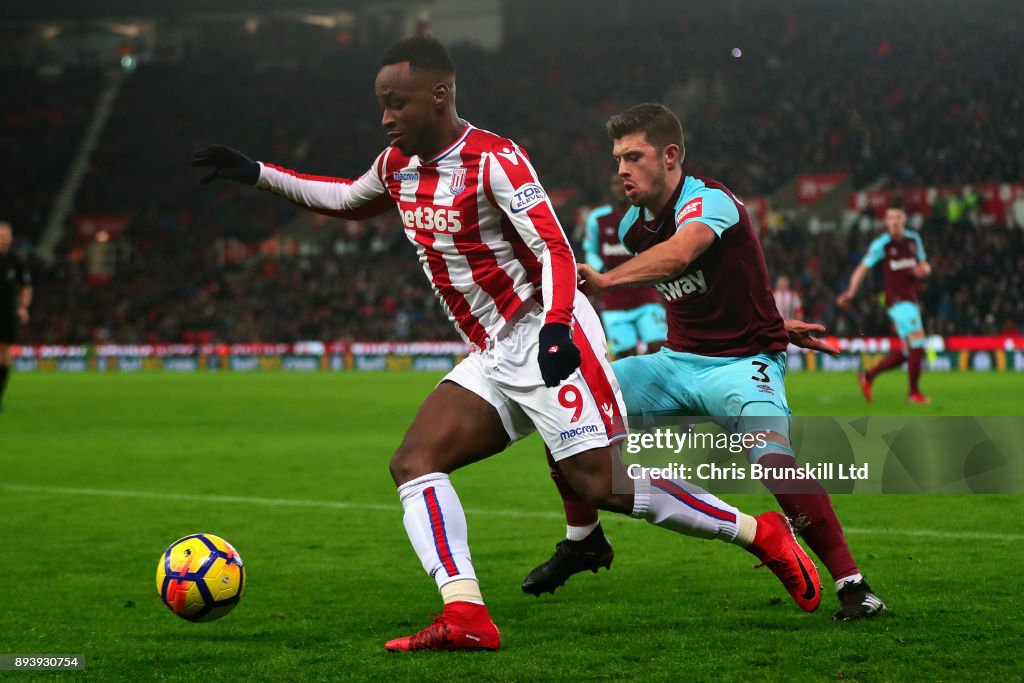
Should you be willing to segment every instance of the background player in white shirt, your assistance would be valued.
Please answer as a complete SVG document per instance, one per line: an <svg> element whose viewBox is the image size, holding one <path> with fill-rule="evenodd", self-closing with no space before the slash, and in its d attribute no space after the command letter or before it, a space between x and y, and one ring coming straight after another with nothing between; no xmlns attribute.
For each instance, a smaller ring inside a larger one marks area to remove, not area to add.
<svg viewBox="0 0 1024 683"><path fill-rule="evenodd" d="M630 515L679 533L734 543L757 555L776 575L803 609L815 610L821 592L817 572L780 514L770 512L754 518L686 482L664 479L629 479L612 443L624 436L622 397L608 361L607 345L595 311L577 288L573 253L525 152L508 139L476 128L459 118L455 106L455 69L445 48L433 38L413 38L396 45L384 56L374 89L383 110L382 124L392 142L358 180L306 175L256 162L228 147L215 146L196 151L191 164L215 169L202 182L224 178L258 186L311 209L350 218L367 217L396 206L432 287L462 336L475 348L426 398L389 465L405 511L405 528L425 570L435 579L445 604L442 616L419 633L387 642L387 650L498 649L501 638L483 602L471 559L464 511L449 479L449 472L504 450L509 443L537 429L572 488L594 507Z"/></svg>
<svg viewBox="0 0 1024 683"><path fill-rule="evenodd" d="M789 276L781 275L776 278L776 284L773 293L776 305L780 314L784 320L796 319L802 319L804 314L802 306L802 301L797 291L791 288Z"/></svg>

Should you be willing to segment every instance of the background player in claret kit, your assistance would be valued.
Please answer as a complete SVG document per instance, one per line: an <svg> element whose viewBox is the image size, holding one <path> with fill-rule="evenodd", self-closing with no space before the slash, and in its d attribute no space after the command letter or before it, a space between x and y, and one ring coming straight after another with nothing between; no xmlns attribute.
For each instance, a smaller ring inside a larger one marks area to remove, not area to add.
<svg viewBox="0 0 1024 683"><path fill-rule="evenodd" d="M636 354L641 341L649 354L660 350L667 338L666 314L662 299L654 288L631 288L605 292L599 298L601 319L608 339L609 348L615 358L622 358ZM630 206L620 179L612 175L609 191L613 201L594 209L588 214L583 245L585 261L598 271L610 270L628 260L631 256L619 239L618 230L620 221Z"/></svg>
<svg viewBox="0 0 1024 683"><path fill-rule="evenodd" d="M900 367L906 361L908 365L909 385L908 400L912 403L926 404L932 401L919 390L919 380L923 363L926 341L917 294L917 280L930 276L931 272L919 233L905 229L907 217L901 202L895 202L886 209L884 218L886 233L872 241L862 261L855 269L846 290L838 296L837 301L843 307L852 301L869 270L882 262L885 299L888 314L904 348L892 352L869 371L858 373L858 380L866 400L872 401L872 383L878 375L888 370Z"/></svg>
<svg viewBox="0 0 1024 683"><path fill-rule="evenodd" d="M790 413L785 395L785 350L789 341L814 348L807 324L783 320L775 306L763 252L744 206L721 182L682 175L684 152L683 130L677 117L663 105L647 103L636 106L608 120L607 128L626 193L633 206L622 220L619 233L623 243L637 256L603 275L585 263L577 266L586 291L596 294L617 287L655 285L668 302L669 339L666 347L656 354L623 359L613 364L630 415L703 415L727 418L723 426L735 432L767 434L767 447L751 449L750 460L775 468L796 468L796 458L789 441ZM835 580L841 604L833 618L844 620L872 617L885 608L858 571L827 493L818 482L764 481L811 548L825 564Z"/></svg>
<svg viewBox="0 0 1024 683"><path fill-rule="evenodd" d="M31 280L29 271L20 258L10 251L13 239L10 223L0 221L0 410L2 410L5 389L10 377L12 365L10 347L16 340L16 330L19 323L23 325L28 323L29 317L28 309L31 303L32 293Z"/></svg>
<svg viewBox="0 0 1024 683"><path fill-rule="evenodd" d="M561 495L566 515L566 538L558 543L553 557L528 575L521 586L524 592L536 595L554 591L571 573L611 566L614 552L601 527L597 511L579 500L572 492L556 464L548 452L549 473ZM633 288L603 293L599 298L600 314L610 350L616 359L636 354L641 341L647 353L659 351L667 337L666 313L660 295L652 288ZM631 257L617 236L619 223L630 206L619 178L612 174L609 185L610 203L594 208L588 215L584 234L583 249L586 262L599 271L614 268Z"/></svg>
<svg viewBox="0 0 1024 683"><path fill-rule="evenodd" d="M382 124L392 142L358 180L304 175L255 161L228 147L215 146L196 151L191 164L215 169L202 180L231 179L282 195L301 206L346 217L370 216L396 206L435 291L460 334L474 349L426 398L389 465L405 511L405 528L424 568L435 580L445 603L443 614L421 632L387 642L387 650L498 649L501 638L483 602L469 552L466 522L461 503L449 479L449 472L501 451L536 428L572 487L595 507L631 515L679 533L729 542L748 549L770 567L802 609L815 610L821 597L815 570L779 513L770 512L754 518L683 481L629 478L611 443L623 436L621 395L607 360L606 343L594 310L576 287L576 270L570 247L525 152L508 139L476 128L457 116L455 104L455 69L445 48L433 38L412 38L393 47L384 57L374 87L383 111ZM613 492L612 480L632 483L627 492Z"/></svg>

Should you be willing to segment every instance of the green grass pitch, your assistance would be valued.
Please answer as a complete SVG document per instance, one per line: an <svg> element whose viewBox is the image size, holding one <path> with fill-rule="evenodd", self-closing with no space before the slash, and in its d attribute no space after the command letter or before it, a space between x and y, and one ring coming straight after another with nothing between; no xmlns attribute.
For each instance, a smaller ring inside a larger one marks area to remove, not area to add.
<svg viewBox="0 0 1024 683"><path fill-rule="evenodd" d="M519 592L523 574L548 555L564 530L559 503L535 435L503 454L453 475L469 519L471 544L483 592L504 639L500 653L385 653L383 641L424 627L441 602L410 548L386 462L435 376L427 374L94 374L20 374L13 377L0 423L0 653L85 653L88 671L7 675L88 680L610 680L1019 680L1024 669L1021 598L1024 581L1024 496L836 496L835 504L862 569L892 611L878 620L844 625L829 620L836 599L829 589L818 613L807 616L790 603L767 570L754 570L751 556L723 544L682 538L637 521L605 515L605 526L618 552L612 571L578 576L554 595L536 599ZM249 586L240 605L222 621L196 625L178 619L159 603L154 584L155 565L163 548L177 537L201 530L221 535L234 544L246 562ZM876 384L876 403L865 406L851 375L794 374L789 377L789 401L797 414L901 414L913 411L904 401L906 375L892 372ZM1021 375L925 374L922 386L936 401L912 412L953 415L1020 414ZM770 495L730 497L748 512L775 508Z"/></svg>

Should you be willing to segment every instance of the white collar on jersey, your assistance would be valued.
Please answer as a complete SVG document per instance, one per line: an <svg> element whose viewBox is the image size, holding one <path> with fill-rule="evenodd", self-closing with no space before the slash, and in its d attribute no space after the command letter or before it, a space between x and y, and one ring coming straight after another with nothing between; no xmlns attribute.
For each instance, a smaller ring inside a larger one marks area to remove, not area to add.
<svg viewBox="0 0 1024 683"><path fill-rule="evenodd" d="M473 129L472 125L463 119L459 120L467 126L464 131L454 143L447 148L428 160L421 163L428 164L432 164L440 162L449 155L460 145L464 142Z"/></svg>

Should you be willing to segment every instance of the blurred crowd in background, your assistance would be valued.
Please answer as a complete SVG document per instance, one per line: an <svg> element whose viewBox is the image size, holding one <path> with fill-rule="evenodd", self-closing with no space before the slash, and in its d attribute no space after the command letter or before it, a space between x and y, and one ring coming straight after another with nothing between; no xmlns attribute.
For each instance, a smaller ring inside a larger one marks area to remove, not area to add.
<svg viewBox="0 0 1024 683"><path fill-rule="evenodd" d="M495 51L456 45L459 113L476 125L511 137L528 151L548 191L561 194L559 212L567 232L575 234L579 207L599 204L613 166L603 123L609 115L639 101L663 101L679 113L687 133L685 173L716 177L742 196L769 196L803 173L849 172L854 187L893 188L1024 180L1024 9L937 0L943 11L919 12L919 5L881 2L824 3L801 0L795 3L753 4L741 22L724 6L702 7L699 17L677 10L598 34L522 37ZM125 79L76 198L73 215L125 215L129 226L109 244L113 273L106 279L89 278L85 245L77 241L70 223L51 267L31 256L37 294L25 343L445 339L454 338L395 216L386 215L357 227L332 220L310 224L303 211L274 196L230 185L200 187L187 162L192 149L219 141L259 158L312 173L353 177L362 173L385 143L371 86L384 45L367 50L269 24L259 30L197 34L178 64L143 63ZM104 75L85 68L46 77L8 66L0 75L7 83L0 148L6 182L0 185L0 217L12 221L20 249L31 254L101 89ZM922 285L922 299L929 333L991 334L1024 330L1024 242L1019 227L923 216L922 238L936 273ZM850 310L838 311L833 302L876 231L810 231L804 221L784 219L762 235L770 271L789 276L804 300L805 315L844 335L888 333L888 320L870 288ZM229 245L261 245L236 256Z"/></svg>

